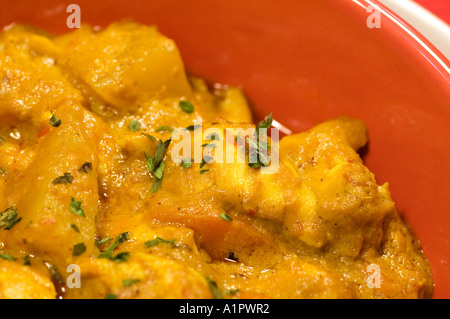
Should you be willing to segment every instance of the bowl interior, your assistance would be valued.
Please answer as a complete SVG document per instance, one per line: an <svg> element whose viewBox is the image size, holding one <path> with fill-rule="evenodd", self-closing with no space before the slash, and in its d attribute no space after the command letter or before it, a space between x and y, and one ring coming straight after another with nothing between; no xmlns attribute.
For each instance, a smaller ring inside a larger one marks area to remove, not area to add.
<svg viewBox="0 0 450 319"><path fill-rule="evenodd" d="M189 72L204 77L211 83L217 82L241 86L252 103L256 121L272 111L275 119L294 131L305 130L322 121L343 115L360 118L368 124L370 143L364 155L365 163L375 174L379 183L389 182L391 191L398 208L420 240L431 265L435 284L434 298L450 298L450 216L449 212L450 148L450 75L429 51L401 27L407 25L385 15L381 15L381 28L369 29L366 22L370 14L365 8L369 1L303 0L270 1L252 0L243 1L171 0L135 1L131 0L97 1L78 0L82 22L100 26L126 18L132 18L138 22L157 25L161 32L174 39L177 43ZM70 31L66 25L68 1L49 0L33 2L18 0L11 2L0 0L0 27L13 22L30 24L57 33ZM444 63L450 63L437 53Z"/></svg>

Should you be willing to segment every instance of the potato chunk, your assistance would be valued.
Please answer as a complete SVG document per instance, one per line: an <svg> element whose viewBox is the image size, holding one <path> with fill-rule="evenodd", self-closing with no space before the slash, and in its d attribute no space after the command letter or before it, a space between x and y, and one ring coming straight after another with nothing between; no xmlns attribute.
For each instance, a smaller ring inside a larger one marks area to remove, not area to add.
<svg viewBox="0 0 450 319"><path fill-rule="evenodd" d="M53 284L49 278L32 269L31 267L22 265L16 262L0 260L0 299L52 299L56 298L56 292Z"/></svg>
<svg viewBox="0 0 450 319"><path fill-rule="evenodd" d="M10 231L0 230L0 239L7 249L24 250L36 255L47 261L62 265L70 262L75 244L84 243L86 247L86 254L92 254L94 249L95 223L98 208L97 177L95 169L88 172L80 171L81 167L87 162L91 163L94 169L97 164L95 132L92 128L94 120L87 112L78 107L67 106L59 109L57 113L60 117L62 122L59 127L52 127L49 133L38 142L33 160L26 170L7 180L4 195L10 206L15 208L21 220ZM66 174L71 174L73 181L57 181ZM81 203L82 215L79 209L74 211L73 201ZM76 225L80 232L75 231L72 225Z"/></svg>
<svg viewBox="0 0 450 319"><path fill-rule="evenodd" d="M123 299L138 298L143 299L178 299L211 298L212 296L208 286L207 280L195 270L181 263L168 259L157 257L144 253L132 253L127 262L118 262L105 259L80 259L78 262L81 272L82 288L77 288L69 289L67 293L67 297L72 298L104 298L108 296L112 296Z"/></svg>
<svg viewBox="0 0 450 319"><path fill-rule="evenodd" d="M179 97L191 95L191 91L180 55L173 41L158 33L155 27L150 27L130 22L112 24L104 30L97 32L87 26L55 40L55 43L63 49L64 53L58 62L71 72L76 78L80 79L85 83L108 104L121 111L136 111L144 101L173 96Z"/></svg>

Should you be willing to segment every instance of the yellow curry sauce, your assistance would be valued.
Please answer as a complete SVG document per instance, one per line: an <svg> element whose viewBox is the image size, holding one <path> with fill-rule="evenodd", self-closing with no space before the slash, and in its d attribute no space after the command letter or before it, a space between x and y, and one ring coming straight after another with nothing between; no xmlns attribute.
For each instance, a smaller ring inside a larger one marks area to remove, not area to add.
<svg viewBox="0 0 450 319"><path fill-rule="evenodd" d="M279 168L274 174L262 174L261 169L244 163L177 163L170 158L176 143L170 143L172 129L202 122L202 129L254 128L251 112L240 89L224 87L211 91L201 79L187 76L176 45L153 28L130 22L120 22L99 31L87 25L67 35L55 37L25 26L14 26L0 34L0 298L380 298L425 298L431 296L433 284L429 267L417 241L396 210L387 185L377 186L374 176L363 164L357 151L367 143L367 129L361 121L345 117L325 122L308 131L282 138L279 143ZM71 287L77 270L82 287ZM236 140L215 140L237 148ZM164 156L153 169L158 152ZM370 281L378 270L379 281Z"/></svg>

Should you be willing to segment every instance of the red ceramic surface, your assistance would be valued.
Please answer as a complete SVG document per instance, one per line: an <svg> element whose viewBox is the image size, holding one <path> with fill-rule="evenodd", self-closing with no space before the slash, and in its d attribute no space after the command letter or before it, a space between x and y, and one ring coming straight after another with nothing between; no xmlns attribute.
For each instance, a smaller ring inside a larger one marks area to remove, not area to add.
<svg viewBox="0 0 450 319"><path fill-rule="evenodd" d="M446 0L413 0L418 3L425 8L447 23L448 24L450 24L450 1Z"/></svg>
<svg viewBox="0 0 450 319"><path fill-rule="evenodd" d="M280 1L258 0L171 0L135 1L131 0L101 1L76 0L81 8L82 22L103 26L110 22L130 17L141 23L156 24L162 32L175 40L179 46L188 71L210 81L241 86L251 101L257 120L272 111L276 119L294 131L304 130L322 121L342 115L348 115L363 119L369 127L370 142L365 158L366 164L375 174L380 184L389 181L392 194L398 208L419 238L431 264L435 285L434 298L450 298L450 76L448 70L449 62L439 52L435 55L424 47L430 44L419 35L416 39L407 32L410 28L386 11L381 20L381 29L368 29L366 22L369 15L365 8L369 1L361 0L288 0ZM31 24L56 33L69 32L66 23L68 2L52 0L38 1L0 1L0 27L13 22Z"/></svg>

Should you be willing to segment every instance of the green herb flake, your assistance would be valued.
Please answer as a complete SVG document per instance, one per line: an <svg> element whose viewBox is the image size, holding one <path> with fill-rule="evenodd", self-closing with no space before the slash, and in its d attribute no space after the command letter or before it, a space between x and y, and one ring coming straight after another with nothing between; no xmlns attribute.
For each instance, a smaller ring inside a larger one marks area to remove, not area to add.
<svg viewBox="0 0 450 319"><path fill-rule="evenodd" d="M145 150L144 152L144 156L146 160L146 164L149 171L153 173L155 168L155 162L154 158L146 154Z"/></svg>
<svg viewBox="0 0 450 319"><path fill-rule="evenodd" d="M7 261L12 261L16 260L16 258L8 254L0 254L0 259L9 260Z"/></svg>
<svg viewBox="0 0 450 319"><path fill-rule="evenodd" d="M99 239L95 239L95 244L96 246L100 246L107 243L113 239L114 238L108 237L104 237L106 238Z"/></svg>
<svg viewBox="0 0 450 319"><path fill-rule="evenodd" d="M205 143L201 145L203 147L216 148L216 144L214 143Z"/></svg>
<svg viewBox="0 0 450 319"><path fill-rule="evenodd" d="M62 122L61 121L58 117L57 118L53 112L52 111L52 115L49 120L49 124L54 127L58 127L60 126Z"/></svg>
<svg viewBox="0 0 450 319"><path fill-rule="evenodd" d="M163 176L163 172L166 165L163 161L164 157L171 142L171 138L165 141L159 140L157 146L154 157L147 155L145 151L144 154L146 160L146 164L148 169L155 177L154 181L151 188L151 192L154 193L158 190L161 184Z"/></svg>
<svg viewBox="0 0 450 319"><path fill-rule="evenodd" d="M209 164L214 161L214 157L207 155L203 157L202 162L200 165L200 167L201 169L204 165Z"/></svg>
<svg viewBox="0 0 450 319"><path fill-rule="evenodd" d="M194 125L191 125L185 128L188 129L186 130L193 131L197 129L202 127L202 125L198 124Z"/></svg>
<svg viewBox="0 0 450 319"><path fill-rule="evenodd" d="M52 183L56 185L57 184L65 184L72 183L74 178L71 174L72 173L64 173L64 175L62 176L60 176L55 179L54 179Z"/></svg>
<svg viewBox="0 0 450 319"><path fill-rule="evenodd" d="M155 239L148 241L147 241L144 243L147 248L148 248L152 247L161 243L164 243L169 245L172 246L174 245L176 240L174 239L172 239L166 240L159 237L156 237Z"/></svg>
<svg viewBox="0 0 450 319"><path fill-rule="evenodd" d="M220 219L221 218L224 220L228 221L232 221L233 219L232 217L225 213L221 213L220 215Z"/></svg>
<svg viewBox="0 0 450 319"><path fill-rule="evenodd" d="M92 171L92 167L93 167L91 162L85 162L80 168L78 171L82 173L90 173Z"/></svg>
<svg viewBox="0 0 450 319"><path fill-rule="evenodd" d="M201 174L203 174L209 171L209 169L203 169L198 172Z"/></svg>
<svg viewBox="0 0 450 319"><path fill-rule="evenodd" d="M263 141L259 141L259 137L261 136L261 131L268 129L272 126L273 118L272 119L272 113L267 116L266 120L261 121L256 127L255 132L252 138L246 138L247 145L251 148L252 152L250 153L248 158L250 167L254 168L267 167L270 163L270 158L261 151L266 151L272 147L268 143Z"/></svg>
<svg viewBox="0 0 450 319"><path fill-rule="evenodd" d="M186 158L188 159L183 159L181 162L181 166L185 169L186 169L192 166L193 162L194 161L190 158Z"/></svg>
<svg viewBox="0 0 450 319"><path fill-rule="evenodd" d="M105 252L100 254L99 257L100 258L107 258L112 260L116 260L117 256L115 257L112 256L112 254L116 247L120 245L122 243L130 239L129 238L128 232L124 232L117 236L113 243L112 244ZM128 259L128 257L125 258Z"/></svg>
<svg viewBox="0 0 450 319"><path fill-rule="evenodd" d="M5 172L3 168L1 166L0 168L0 174L4 174Z"/></svg>
<svg viewBox="0 0 450 319"><path fill-rule="evenodd" d="M179 105L184 112L188 113L192 113L194 111L194 107L192 103L191 102L182 100L182 101L179 102Z"/></svg>
<svg viewBox="0 0 450 319"><path fill-rule="evenodd" d="M158 132L172 132L174 129L172 127L165 125L157 127L155 131Z"/></svg>
<svg viewBox="0 0 450 319"><path fill-rule="evenodd" d="M130 131L135 132L139 131L141 126L140 122L134 119L129 123L128 127Z"/></svg>
<svg viewBox="0 0 450 319"><path fill-rule="evenodd" d="M156 141L157 140L156 137L153 136L149 134L145 133L140 133L145 136L146 136L152 140L152 141Z"/></svg>
<svg viewBox="0 0 450 319"><path fill-rule="evenodd" d="M72 229L78 233L80 233L80 231L78 227L74 224L72 223L70 226Z"/></svg>
<svg viewBox="0 0 450 319"><path fill-rule="evenodd" d="M209 134L205 139L207 140L211 140L211 141L215 140L220 141L220 138L218 133L212 132L214 133Z"/></svg>
<svg viewBox="0 0 450 319"><path fill-rule="evenodd" d="M256 137L259 137L260 135L260 130L263 129L267 130L268 129L272 126L273 118L272 113L270 113L266 118L266 119L260 122L256 127L255 131L256 133Z"/></svg>
<svg viewBox="0 0 450 319"><path fill-rule="evenodd" d="M108 293L105 297L104 299L117 299L118 296L117 295L112 293Z"/></svg>
<svg viewBox="0 0 450 319"><path fill-rule="evenodd" d="M126 287L130 287L132 285L137 283L141 281L140 279L124 279L123 282L123 286Z"/></svg>
<svg viewBox="0 0 450 319"><path fill-rule="evenodd" d="M72 196L70 206L70 210L71 210L73 214L84 217L86 217L84 211L81 206L83 202L75 200Z"/></svg>
<svg viewBox="0 0 450 319"><path fill-rule="evenodd" d="M79 256L83 254L86 250L86 247L84 243L79 243L75 245L74 244L72 255L75 256Z"/></svg>
<svg viewBox="0 0 450 319"><path fill-rule="evenodd" d="M109 259L116 262L125 262L129 259L130 255L130 252L121 252L114 256L110 256Z"/></svg>
<svg viewBox="0 0 450 319"><path fill-rule="evenodd" d="M162 180L160 179L155 179L155 180L152 185L151 190L152 193L156 193L160 187L162 182Z"/></svg>
<svg viewBox="0 0 450 319"><path fill-rule="evenodd" d="M206 276L207 283L208 281L208 286L212 294L215 299L223 299L223 297L220 291L216 282L207 277Z"/></svg>
<svg viewBox="0 0 450 319"><path fill-rule="evenodd" d="M239 289L234 289L230 290L225 292L225 293L231 296L232 296L238 293L239 291Z"/></svg>
<svg viewBox="0 0 450 319"><path fill-rule="evenodd" d="M157 169L154 170L154 174L157 179L161 180L163 177L163 172L165 168L166 165L165 162L161 162Z"/></svg>
<svg viewBox="0 0 450 319"><path fill-rule="evenodd" d="M9 230L15 225L19 222L20 222L22 218L18 218L17 219L18 215L17 211L12 207L14 206L10 206L4 211L0 213L0 229Z"/></svg>
<svg viewBox="0 0 450 319"><path fill-rule="evenodd" d="M31 261L30 260L29 255L25 255L24 258L24 262L23 264L27 266L31 265Z"/></svg>
<svg viewBox="0 0 450 319"><path fill-rule="evenodd" d="M156 150L154 159L155 161L155 167L157 168L160 164L164 157L171 142L171 139L169 139L163 142L160 140L159 139L158 144Z"/></svg>

